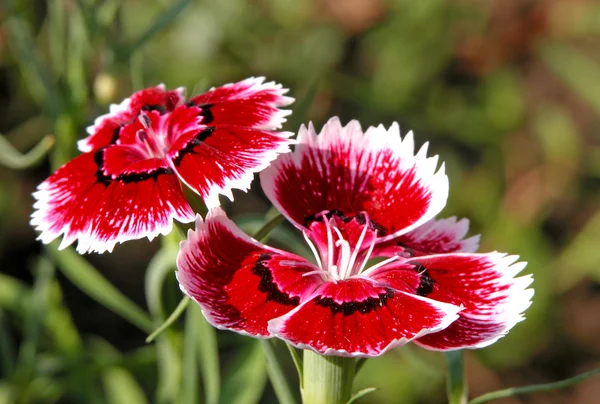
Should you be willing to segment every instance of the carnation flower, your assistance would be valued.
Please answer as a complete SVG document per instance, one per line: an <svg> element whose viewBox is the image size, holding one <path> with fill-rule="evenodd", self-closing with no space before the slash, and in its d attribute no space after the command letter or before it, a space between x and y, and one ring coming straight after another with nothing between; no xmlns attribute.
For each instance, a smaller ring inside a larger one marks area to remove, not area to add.
<svg viewBox="0 0 600 404"><path fill-rule="evenodd" d="M263 190L273 204L304 236L314 255L314 261L264 245L246 235L218 208L211 210L205 220L197 217L195 231L190 231L179 252L177 277L183 291L198 303L209 322L217 327L260 338L278 337L299 348L306 348L325 355L352 356L377 356L396 346L412 341L428 349L447 350L484 347L496 341L521 320L533 294L530 276L515 277L527 265L504 253L476 254L479 237L464 238L469 228L467 219L434 219L447 202L448 184L443 165L437 170L437 157L427 157L427 144L415 154L412 132L402 139L396 123L388 130L381 126L363 131L356 120L344 127L333 117L318 136L312 125L300 129L295 152L282 155L260 174Z"/></svg>
<svg viewBox="0 0 600 404"><path fill-rule="evenodd" d="M146 237L151 238L171 232L173 219L184 223L193 221L195 215L184 196L182 183L197 193L209 208L219 206L219 193L233 199L231 189L247 190L255 173L263 169L280 153L289 151L290 133L274 131L281 126L289 112L278 108L292 103L293 99L283 95L288 91L274 82L264 83L264 78L250 78L243 81L212 89L186 101L182 88L169 91L162 85L137 92L120 104L111 106L109 114L99 117L88 130L89 136L78 143L82 154L62 166L38 187L31 223L41 233L39 237L45 244L63 235L59 249L78 241L77 250L82 253L111 251L116 243Z"/></svg>

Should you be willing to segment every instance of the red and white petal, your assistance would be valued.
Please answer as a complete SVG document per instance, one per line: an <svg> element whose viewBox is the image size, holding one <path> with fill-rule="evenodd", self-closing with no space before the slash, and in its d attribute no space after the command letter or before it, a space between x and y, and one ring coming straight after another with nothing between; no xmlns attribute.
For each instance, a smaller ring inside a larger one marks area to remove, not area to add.
<svg viewBox="0 0 600 404"><path fill-rule="evenodd" d="M177 259L178 270L176 274L182 290L199 304L208 321L217 328L226 329L257 337L271 337L266 327L270 320L285 314L296 307L314 291L321 282L318 276L302 276L307 272L312 271L314 266L298 256L265 246L247 236L229 220L219 207L209 212L205 222L201 217L197 217L195 231L189 231L187 240L183 242Z"/></svg>
<svg viewBox="0 0 600 404"><path fill-rule="evenodd" d="M162 113L171 111L178 105L184 101L184 89L180 88L168 91L162 83L161 85L145 89L134 93L131 97L126 99L119 104L112 104L108 113L97 118L92 126L87 127L88 137L78 141L78 147L81 152L90 152L117 142L121 126L135 121L142 110L157 110Z"/></svg>
<svg viewBox="0 0 600 404"><path fill-rule="evenodd" d="M381 269L374 274L368 274L371 278L394 286L401 285L413 288L414 292L430 299L461 306L460 318L446 329L420 338L414 342L429 349L445 350L486 347L503 336L517 323L523 319L523 312L529 307L534 291L528 288L532 281L531 275L515 277L526 266L525 262L515 262L518 257L499 253L481 254L463 254L444 254L419 257Z"/></svg>
<svg viewBox="0 0 600 404"><path fill-rule="evenodd" d="M369 128L364 134L358 121L352 121L343 128L338 118L331 118L318 136L311 123L308 128L301 127L294 153L280 156L269 168L260 173L261 183L264 191L274 205L290 220L298 226L303 226L305 219L319 212L338 210L349 217L365 211L369 218L387 231L386 239L390 239L416 228L431 219L444 207L448 192L448 182L443 165L436 171L437 157L426 158L427 144L415 156L413 136L410 131L402 140L398 125L394 123L387 131L383 126Z"/></svg>
<svg viewBox="0 0 600 404"><path fill-rule="evenodd" d="M293 134L289 132L274 132L243 127L222 125L217 127L207 127L196 133L189 133L179 138L168 153L168 157L174 170L185 184L200 195L209 209L220 205L219 194L224 195L233 200L232 189L248 190L252 181L254 173L258 172L266 168L279 154L288 152L291 140L287 138Z"/></svg>
<svg viewBox="0 0 600 404"><path fill-rule="evenodd" d="M111 251L117 243L145 237L152 239L160 234L166 234L171 231L173 218L185 223L193 220L194 214L184 198L180 182L163 160L152 159L136 161L135 151L121 150L122 146L114 146L94 152L82 154L64 165L39 186L34 196L37 200L34 206L31 223L41 233L39 237L45 244L63 235L63 239L59 248L64 248L78 240L77 251L81 253ZM127 157L132 163L117 176L107 174L104 170L105 159L119 161L121 157Z"/></svg>
<svg viewBox="0 0 600 404"><path fill-rule="evenodd" d="M203 94L192 98L191 102L203 108L203 119L202 124L213 126L228 125L234 125L266 130L277 129L286 121L285 117L290 114L291 110L284 110L278 108L291 104L295 99L283 95L289 91L274 82L264 83L265 77L251 78L239 82L227 84L220 87L214 88Z"/></svg>
<svg viewBox="0 0 600 404"><path fill-rule="evenodd" d="M412 255L418 256L447 253L462 252L473 253L479 248L480 235L476 235L468 238L464 238L468 232L469 226L469 220L464 218L458 221L456 217L451 217L437 220L433 219L411 231L376 247L375 254L382 253L382 255L393 255L394 251L399 246L406 250ZM382 251L387 248L388 254Z"/></svg>
<svg viewBox="0 0 600 404"><path fill-rule="evenodd" d="M274 335L285 340L295 346L304 349L308 348L325 355L350 356L357 357L377 356L396 346L402 345L415 338L444 329L457 319L460 307L412 295L400 290L380 286L367 279L353 279L343 281L326 283L316 291L312 298L285 315L269 322L269 331Z"/></svg>

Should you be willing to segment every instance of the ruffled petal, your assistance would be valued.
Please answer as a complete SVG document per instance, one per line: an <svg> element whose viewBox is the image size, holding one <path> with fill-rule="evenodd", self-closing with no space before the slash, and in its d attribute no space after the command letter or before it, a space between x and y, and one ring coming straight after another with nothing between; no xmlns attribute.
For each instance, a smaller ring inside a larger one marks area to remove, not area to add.
<svg viewBox="0 0 600 404"><path fill-rule="evenodd" d="M364 134L358 122L353 120L343 128L338 118L331 118L318 136L312 125L300 129L294 153L280 156L269 168L260 173L261 183L264 191L271 201L287 218L301 228L306 219L322 211L339 211L349 218L363 211L385 231L387 239L406 233L431 219L444 207L448 192L448 182L443 165L436 171L437 157L426 158L426 144L415 156L412 132L401 139L398 124L393 124L388 131L382 126L369 128Z"/></svg>
<svg viewBox="0 0 600 404"><path fill-rule="evenodd" d="M318 276L302 276L306 273L313 270L314 266L301 257L265 246L247 236L228 219L219 207L209 211L205 222L198 215L195 231L189 231L187 240L183 242L177 260L177 278L183 291L200 305L207 320L217 328L226 329L257 337L270 337L267 326L269 320L285 314L296 307L317 288L321 282Z"/></svg>
<svg viewBox="0 0 600 404"><path fill-rule="evenodd" d="M515 324L523 320L523 312L529 307L534 290L526 288L532 283L531 275L515 277L526 266L525 262L515 262L518 257L497 253L489 254L446 254L418 257L380 269L373 274L368 274L372 279L395 286L401 285L411 288L415 294L435 300L463 307L459 319L444 330L416 339L416 343L429 349L440 350L448 350L468 348L480 348L490 345L506 334Z"/></svg>
<svg viewBox="0 0 600 404"><path fill-rule="evenodd" d="M163 159L144 159L136 148L116 145L90 153L82 154L64 165L39 186L34 196L37 201L34 206L31 223L41 233L39 237L46 244L64 234L60 247L64 248L78 239L77 251L81 253L111 251L117 243L144 237L152 239L159 234L166 234L171 231L173 218L185 223L193 220L194 215L184 197L180 182Z"/></svg>
<svg viewBox="0 0 600 404"><path fill-rule="evenodd" d="M220 205L219 194L224 195L233 200L232 189L247 190L252 182L254 174L266 168L279 154L288 152L291 141L287 138L292 134L288 132L273 132L245 127L221 125L217 127L206 127L199 131L180 138L171 149L168 155L172 166L185 184L200 195L209 209Z"/></svg>
<svg viewBox="0 0 600 404"><path fill-rule="evenodd" d="M284 110L278 108L291 104L295 99L283 95L289 91L274 82L264 83L265 77L251 78L239 82L227 84L218 88L214 88L205 93L191 99L191 103L201 107L203 119L201 124L213 126L230 125L268 130L280 128L285 121L285 117L290 114L291 110Z"/></svg>
<svg viewBox="0 0 600 404"><path fill-rule="evenodd" d="M285 315L269 322L269 331L274 335L285 340L295 346L304 349L308 348L325 355L350 356L377 356L396 346L402 345L413 339L445 328L457 318L459 307L409 294L404 291L376 284L369 280L353 278L343 281L326 283L316 291L312 298Z"/></svg>
<svg viewBox="0 0 600 404"><path fill-rule="evenodd" d="M385 256L402 255L407 257L460 252L474 253L479 248L480 235L465 238L469 228L469 220L464 218L458 221L456 217L442 219L433 219L411 231L386 242L378 244L373 253L375 255Z"/></svg>
<svg viewBox="0 0 600 404"><path fill-rule="evenodd" d="M161 113L169 112L184 101L184 88L168 91L163 84L157 86L145 89L134 93L131 97L126 99L117 105L114 104L110 106L110 112L97 118L92 126L87 128L89 136L79 141L78 146L79 150L83 152L90 152L109 145L117 143L122 127L127 124L134 122L141 111L158 111Z"/></svg>

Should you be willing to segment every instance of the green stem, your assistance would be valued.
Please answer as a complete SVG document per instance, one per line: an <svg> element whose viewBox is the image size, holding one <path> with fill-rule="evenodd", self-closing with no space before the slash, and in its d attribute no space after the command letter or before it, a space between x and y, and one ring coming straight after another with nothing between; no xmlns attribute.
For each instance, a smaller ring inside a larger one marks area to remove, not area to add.
<svg viewBox="0 0 600 404"><path fill-rule="evenodd" d="M254 239L260 241L264 238L276 227L284 221L284 216L281 214L277 214L266 222L253 236Z"/></svg>
<svg viewBox="0 0 600 404"><path fill-rule="evenodd" d="M303 356L303 379L301 388L303 403L308 404L345 404L350 400L351 396L353 382L356 366L356 359L343 357L331 356L323 356L309 350L305 350Z"/></svg>
<svg viewBox="0 0 600 404"><path fill-rule="evenodd" d="M452 351L444 353L447 367L447 395L449 404L467 404L467 388L464 376L464 368L462 351Z"/></svg>
<svg viewBox="0 0 600 404"><path fill-rule="evenodd" d="M285 376L283 369L278 361L277 356L271 341L269 340L260 340L260 344L265 354L267 366L267 372L275 393L280 404L295 404L295 400Z"/></svg>
<svg viewBox="0 0 600 404"><path fill-rule="evenodd" d="M146 338L145 342L150 343L161 333L176 321L183 313L187 307L190 301L189 297L184 296L176 308L162 325L160 326Z"/></svg>
<svg viewBox="0 0 600 404"><path fill-rule="evenodd" d="M521 387L509 388L488 393L478 397L468 403L471 404L479 404L488 402L493 400L510 397L518 395L522 395L565 388L576 384L588 378L600 374L600 368L598 368L561 381L544 384L539 384Z"/></svg>

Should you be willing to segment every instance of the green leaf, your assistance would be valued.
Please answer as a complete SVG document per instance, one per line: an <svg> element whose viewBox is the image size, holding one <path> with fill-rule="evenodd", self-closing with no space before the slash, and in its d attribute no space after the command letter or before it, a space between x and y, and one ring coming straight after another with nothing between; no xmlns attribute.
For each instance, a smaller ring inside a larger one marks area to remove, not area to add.
<svg viewBox="0 0 600 404"><path fill-rule="evenodd" d="M258 403L263 393L267 379L265 358L258 341L252 341L243 347L231 365L231 370L227 375L222 389L221 398L219 402L231 404L254 404Z"/></svg>
<svg viewBox="0 0 600 404"><path fill-rule="evenodd" d="M168 8L162 13L158 17L139 38L131 43L127 49L126 55L130 55L138 50L149 40L172 23L175 19L191 2L191 0L181 0Z"/></svg>
<svg viewBox="0 0 600 404"><path fill-rule="evenodd" d="M364 396L377 390L377 388L371 387L370 388L366 388L361 390L356 393L348 400L347 404L351 404L355 402Z"/></svg>
<svg viewBox="0 0 600 404"><path fill-rule="evenodd" d="M259 341L265 355L268 375L278 400L280 404L295 404L296 401L292 392L291 391L289 384L285 377L285 374L281 365L278 360L276 353L273 346L273 341L264 339Z"/></svg>
<svg viewBox="0 0 600 404"><path fill-rule="evenodd" d="M509 388L485 394L470 401L469 404L480 404L495 400L519 395L523 395L566 388L574 385L596 375L600 374L600 368L560 381L552 383L532 385L528 386Z"/></svg>
<svg viewBox="0 0 600 404"><path fill-rule="evenodd" d="M57 250L57 242L53 242L46 250L56 263L61 272L75 285L88 295L91 298L136 326L142 330L149 333L153 331L154 327L153 323L146 312L120 292L89 263L71 248L67 248L61 251Z"/></svg>
<svg viewBox="0 0 600 404"><path fill-rule="evenodd" d="M48 135L41 139L39 143L35 146L27 153L23 154L13 147L12 144L1 135L0 136L0 164L12 169L25 169L39 164L54 144L54 136Z"/></svg>
<svg viewBox="0 0 600 404"><path fill-rule="evenodd" d="M112 367L105 371L102 379L106 394L107 402L113 404L135 404L148 402L142 389L132 375L126 370L120 367Z"/></svg>
<svg viewBox="0 0 600 404"><path fill-rule="evenodd" d="M187 307L190 300L186 295L180 302L176 308L162 325L157 328L153 333L146 338L145 342L150 343L161 333L165 330L177 320L183 313Z"/></svg>
<svg viewBox="0 0 600 404"><path fill-rule="evenodd" d="M215 328L205 319L198 305L195 304L190 307L191 317L196 327L198 327L198 338L196 339L198 346L198 351L201 372L204 383L205 397L206 404L218 404L221 386L220 369L216 332Z"/></svg>

